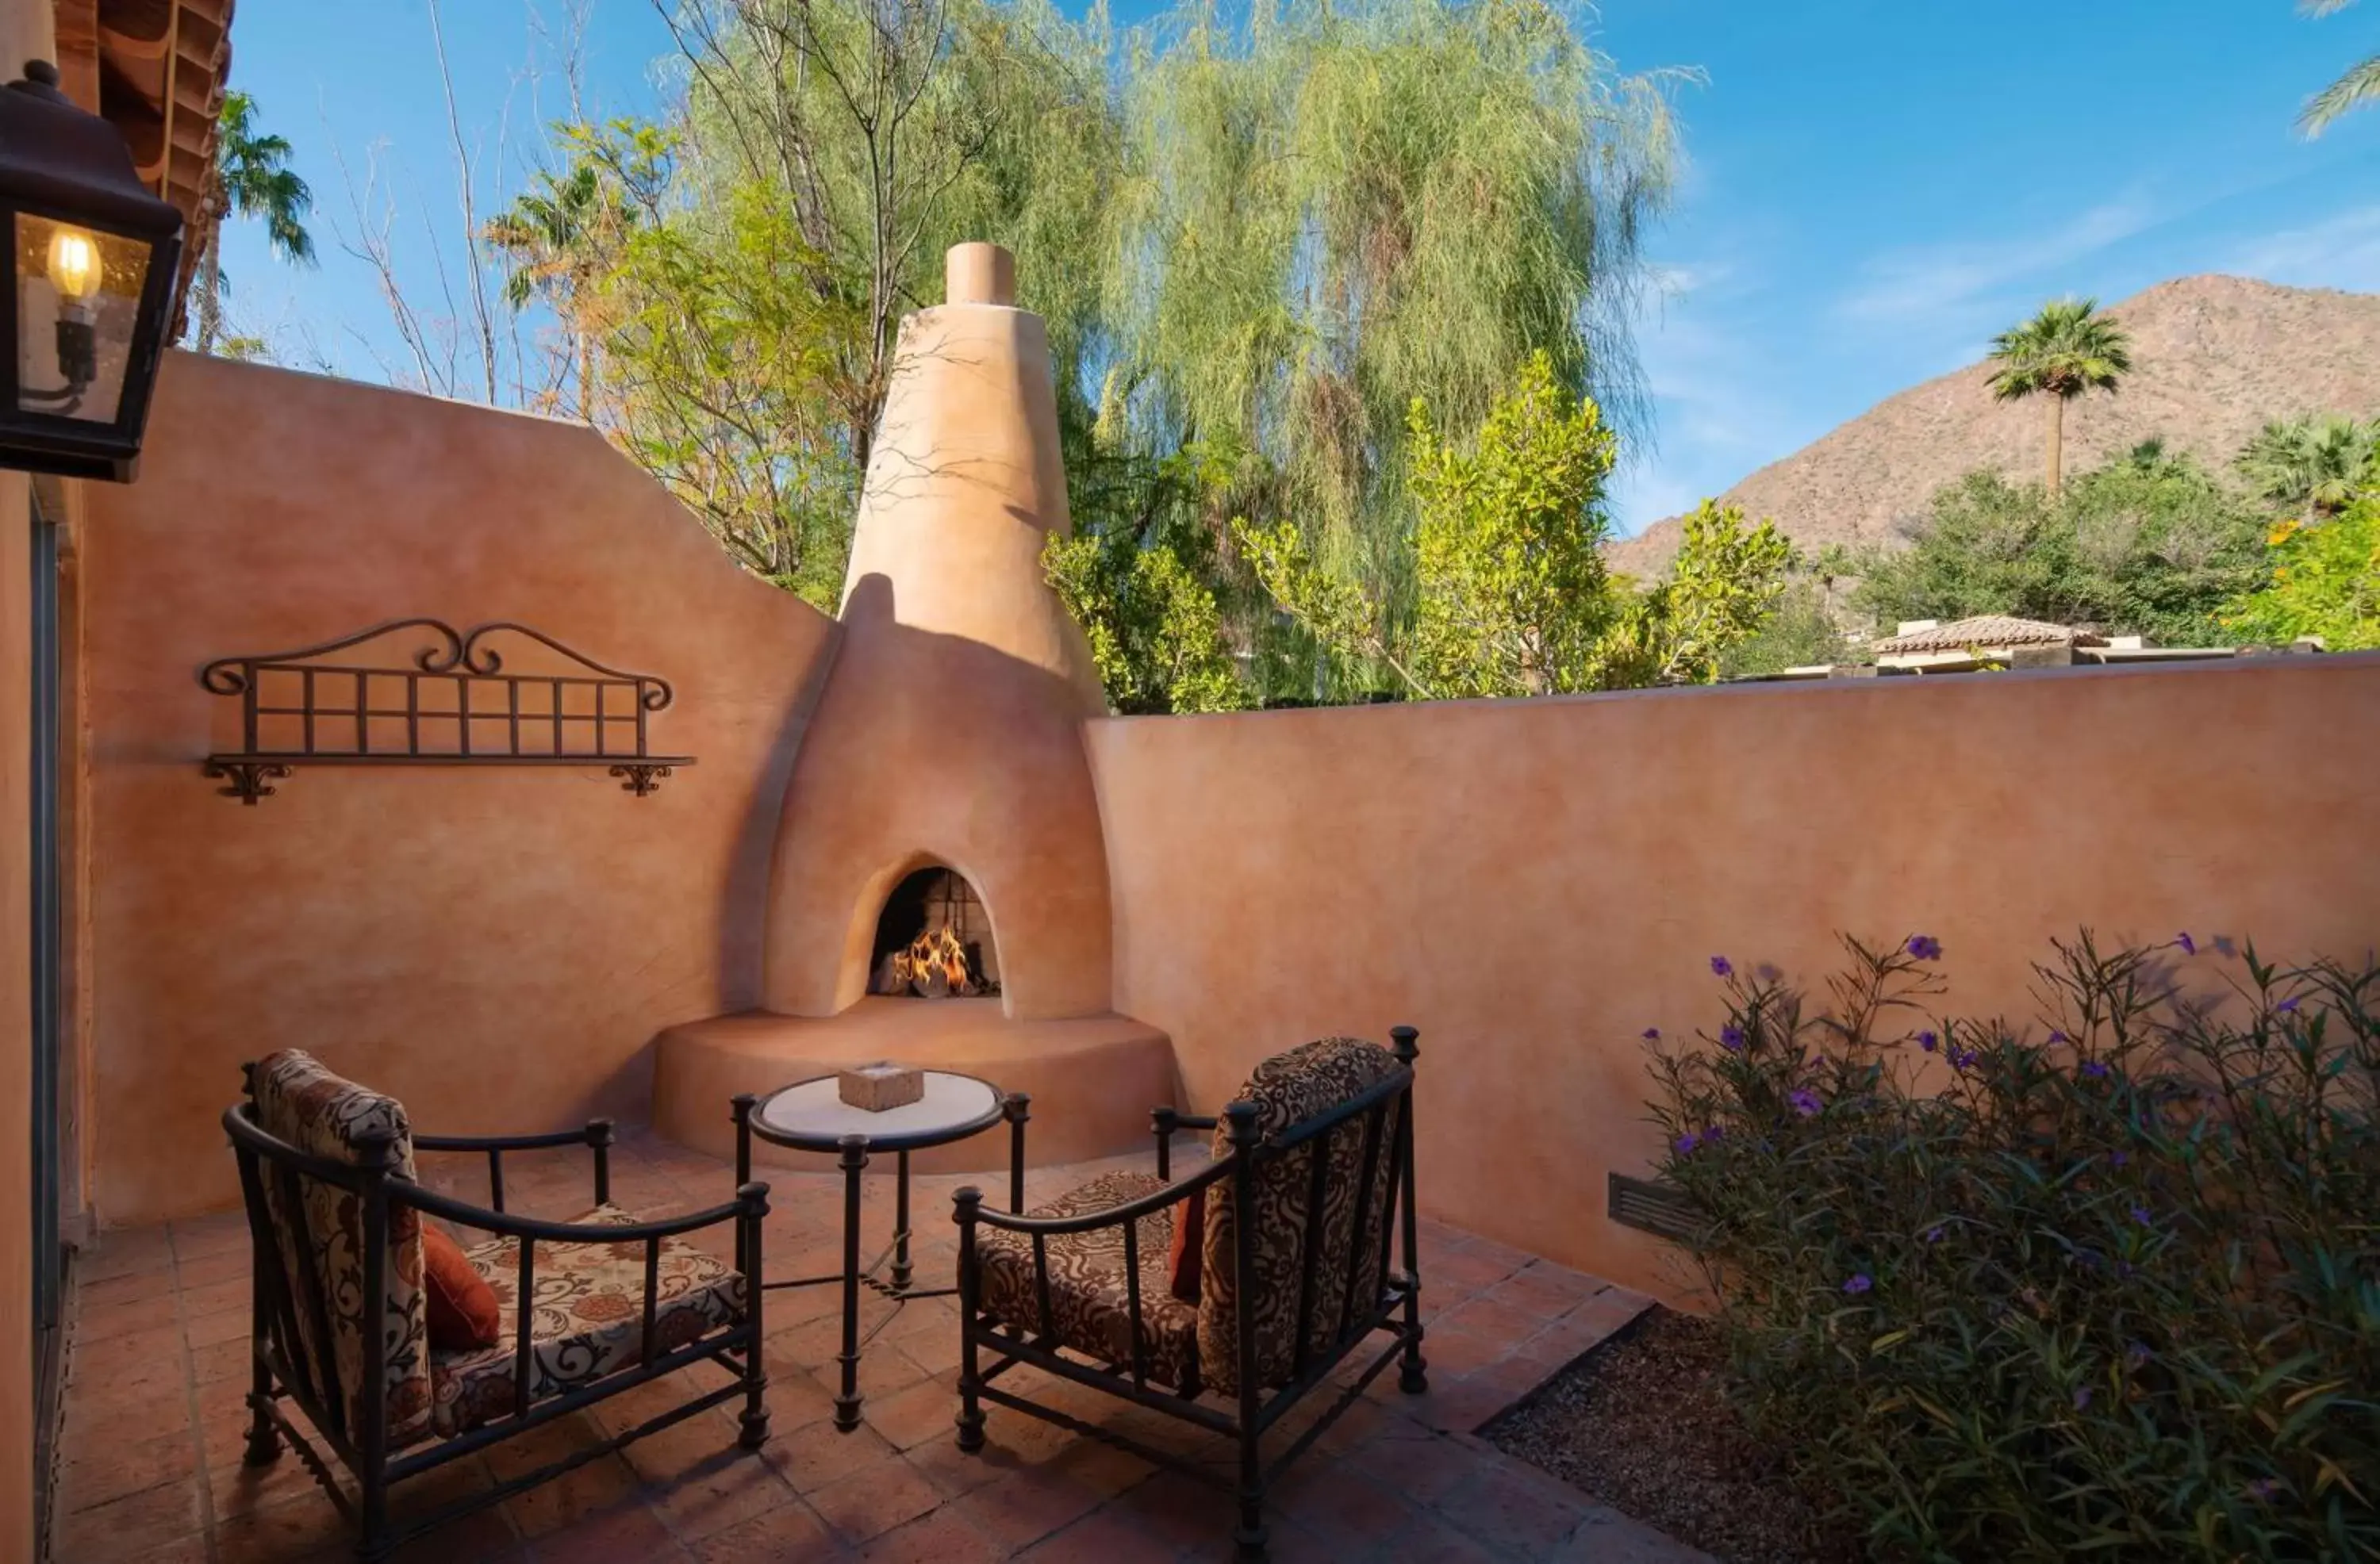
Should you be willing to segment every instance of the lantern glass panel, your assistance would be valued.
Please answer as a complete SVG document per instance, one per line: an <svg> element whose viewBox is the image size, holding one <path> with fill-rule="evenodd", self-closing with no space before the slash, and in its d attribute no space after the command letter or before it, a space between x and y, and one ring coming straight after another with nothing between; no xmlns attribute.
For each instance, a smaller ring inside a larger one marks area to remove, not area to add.
<svg viewBox="0 0 2380 1564"><path fill-rule="evenodd" d="M18 281L18 408L104 425L116 422L152 256L151 243L20 211L15 222L16 274Z"/></svg>

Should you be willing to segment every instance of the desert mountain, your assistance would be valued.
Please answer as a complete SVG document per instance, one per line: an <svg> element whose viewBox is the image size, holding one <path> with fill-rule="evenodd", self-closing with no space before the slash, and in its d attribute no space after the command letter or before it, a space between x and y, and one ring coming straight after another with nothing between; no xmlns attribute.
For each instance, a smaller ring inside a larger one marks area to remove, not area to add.
<svg viewBox="0 0 2380 1564"><path fill-rule="evenodd" d="M2134 370L2116 394L2094 394L2068 408L2064 440L2066 470L2079 472L2154 436L2220 469L2266 419L2320 411L2380 412L2380 296L2294 288L2236 277L2204 274L2162 283L2107 308L2131 335ZM1899 522L1925 515L1934 491L1971 470L1988 467L2025 479L2037 477L2046 463L2046 412L2038 401L1999 404L1988 391L1989 367L1980 362L1897 394L1797 452L1750 475L1723 496L1754 517L1768 516L1807 551L1836 541L1855 546L1894 540ZM1672 516L1606 550L1615 568L1644 577L1664 571L1677 546L1680 521Z"/></svg>

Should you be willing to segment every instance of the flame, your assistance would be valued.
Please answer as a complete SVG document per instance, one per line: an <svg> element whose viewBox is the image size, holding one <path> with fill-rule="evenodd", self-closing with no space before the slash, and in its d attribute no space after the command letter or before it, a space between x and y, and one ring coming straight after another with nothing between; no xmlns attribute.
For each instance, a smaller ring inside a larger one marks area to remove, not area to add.
<svg viewBox="0 0 2380 1564"><path fill-rule="evenodd" d="M896 952L889 958L891 992L906 989L926 997L970 996L981 991L980 986L972 981L966 949L954 928L948 925L922 931L906 948Z"/></svg>

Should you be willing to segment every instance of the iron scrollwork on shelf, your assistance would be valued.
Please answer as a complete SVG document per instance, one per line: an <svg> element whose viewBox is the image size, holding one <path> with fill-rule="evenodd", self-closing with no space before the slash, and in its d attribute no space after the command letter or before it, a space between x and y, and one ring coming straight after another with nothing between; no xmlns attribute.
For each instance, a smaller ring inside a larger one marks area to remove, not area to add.
<svg viewBox="0 0 2380 1564"><path fill-rule="evenodd" d="M395 620L333 641L298 650L223 658L206 664L198 676L205 690L241 700L242 748L207 756L203 774L228 782L219 792L252 806L300 765L568 766L605 768L634 796L647 796L694 757L652 754L648 718L670 707L674 692L663 678L611 668L523 624L497 620L462 633L439 619ZM569 668L552 673L510 671L495 639L507 634L538 644ZM323 661L343 650L416 631L420 642L403 663Z"/></svg>

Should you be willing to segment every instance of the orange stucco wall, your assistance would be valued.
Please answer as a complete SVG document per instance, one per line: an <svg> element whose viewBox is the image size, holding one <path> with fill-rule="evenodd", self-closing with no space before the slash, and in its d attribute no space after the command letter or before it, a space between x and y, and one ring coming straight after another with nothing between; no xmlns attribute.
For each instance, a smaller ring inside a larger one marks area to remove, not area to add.
<svg viewBox="0 0 2380 1564"><path fill-rule="evenodd" d="M217 1116L237 1095L237 1062L292 1045L405 1098L419 1126L466 1132L559 1127L597 1112L643 1113L652 1037L662 1027L758 1002L764 899L784 782L833 625L798 600L742 575L668 495L587 429L362 385L175 354L163 370L139 485L92 491L84 572L91 855L89 931L97 1094L93 1203L107 1223L138 1222L225 1204L237 1195ZM698 759L642 800L598 769L303 769L254 808L219 795L199 767L209 749L237 747L237 701L202 691L195 674L212 657L293 649L414 614L458 625L521 620L602 662L671 680L676 702L653 719L653 748Z"/></svg>
<svg viewBox="0 0 2380 1564"><path fill-rule="evenodd" d="M1720 1019L1707 957L1771 962L1813 983L1833 969L1835 933L1937 935L1959 1011L2027 1015L2027 963L2081 924L2122 940L2168 940L2177 932L2252 934L2268 952L2359 956L2380 940L2380 655L2132 670L2066 672L1094 722L1087 740L1107 830L1116 921L1116 1006L1171 1034L1191 1107L1212 1112L1263 1055L1315 1035L1420 1026L1419 1181L1426 1211L1629 1283L1668 1291L1682 1279L1658 1243L1606 1219L1606 1171L1642 1171L1658 1148L1644 1109L1643 1030L1688 1035Z"/></svg>

